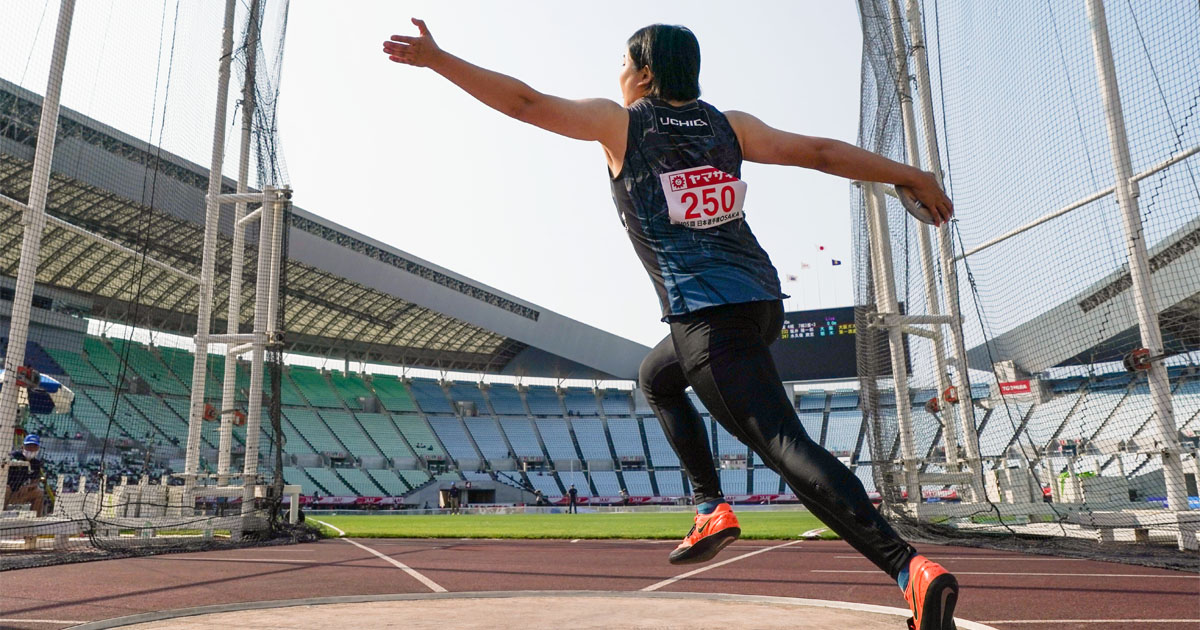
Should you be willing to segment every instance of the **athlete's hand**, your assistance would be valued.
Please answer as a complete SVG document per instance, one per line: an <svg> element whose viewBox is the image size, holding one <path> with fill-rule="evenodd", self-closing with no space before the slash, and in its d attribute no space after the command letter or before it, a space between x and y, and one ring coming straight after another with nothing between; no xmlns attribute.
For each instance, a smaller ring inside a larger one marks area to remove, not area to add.
<svg viewBox="0 0 1200 630"><path fill-rule="evenodd" d="M393 62L420 67L427 67L442 53L422 19L412 18L412 23L419 29L419 36L392 35L390 40L383 43L383 51Z"/></svg>
<svg viewBox="0 0 1200 630"><path fill-rule="evenodd" d="M925 207L931 210L938 226L952 218L954 212L953 203L942 189L933 173L922 171L914 180L905 184Z"/></svg>

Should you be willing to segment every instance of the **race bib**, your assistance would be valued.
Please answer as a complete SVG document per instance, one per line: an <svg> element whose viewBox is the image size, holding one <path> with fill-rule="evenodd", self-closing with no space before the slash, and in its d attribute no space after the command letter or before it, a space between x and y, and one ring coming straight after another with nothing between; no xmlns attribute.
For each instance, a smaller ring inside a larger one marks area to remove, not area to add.
<svg viewBox="0 0 1200 630"><path fill-rule="evenodd" d="M659 176L668 207L671 223L694 229L707 229L732 221L743 218L743 206L748 184L739 179L711 166L704 166L666 173Z"/></svg>

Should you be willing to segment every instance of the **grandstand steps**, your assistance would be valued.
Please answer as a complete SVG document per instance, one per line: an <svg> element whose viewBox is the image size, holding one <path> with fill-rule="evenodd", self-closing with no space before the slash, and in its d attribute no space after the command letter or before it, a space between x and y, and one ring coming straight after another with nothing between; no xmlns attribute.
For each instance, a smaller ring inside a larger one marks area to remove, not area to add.
<svg viewBox="0 0 1200 630"><path fill-rule="evenodd" d="M421 420L447 459L452 461L450 452L446 447L441 438L433 428L433 427L424 411L420 409L419 405L415 403L416 399L409 382L405 380L402 385L408 396L410 401L414 401L413 407L416 414Z"/></svg>
<svg viewBox="0 0 1200 630"><path fill-rule="evenodd" d="M619 459L616 454L617 451L609 429L607 417L602 417L602 429L607 447L617 469L621 468L620 467Z"/></svg>

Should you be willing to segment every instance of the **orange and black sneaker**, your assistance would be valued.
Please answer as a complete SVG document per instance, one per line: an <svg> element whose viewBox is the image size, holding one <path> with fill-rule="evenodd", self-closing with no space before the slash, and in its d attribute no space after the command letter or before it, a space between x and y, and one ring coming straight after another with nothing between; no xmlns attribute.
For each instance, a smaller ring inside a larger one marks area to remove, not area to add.
<svg viewBox="0 0 1200 630"><path fill-rule="evenodd" d="M705 562L711 559L724 548L735 541L740 535L740 525L729 504L721 503L709 514L696 514L694 524L682 543L669 555L670 564L689 564Z"/></svg>
<svg viewBox="0 0 1200 630"><path fill-rule="evenodd" d="M956 630L953 615L959 590L956 578L940 565L920 555L916 555L909 562L909 580L903 594L915 616L907 621L910 630Z"/></svg>

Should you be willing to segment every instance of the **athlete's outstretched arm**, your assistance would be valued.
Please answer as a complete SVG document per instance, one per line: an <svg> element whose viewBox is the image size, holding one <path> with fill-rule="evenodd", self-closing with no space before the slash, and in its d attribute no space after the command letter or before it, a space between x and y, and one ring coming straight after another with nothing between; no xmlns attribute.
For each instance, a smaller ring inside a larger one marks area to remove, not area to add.
<svg viewBox="0 0 1200 630"><path fill-rule="evenodd" d="M515 78L474 65L440 49L423 21L413 17L412 21L419 31L419 36L394 35L383 44L383 50L393 62L420 67L427 67L444 77L484 104L510 117L571 138L599 142L609 149L623 149L628 117L624 109L614 101L603 99L570 100L541 93Z"/></svg>
<svg viewBox="0 0 1200 630"><path fill-rule="evenodd" d="M770 127L754 116L743 112L729 111L726 115L739 138L745 159L754 162L804 167L856 180L881 182L909 187L925 206L934 210L939 224L953 216L953 204L938 185L933 174L886 158L847 143L827 138L806 136L787 132Z"/></svg>

